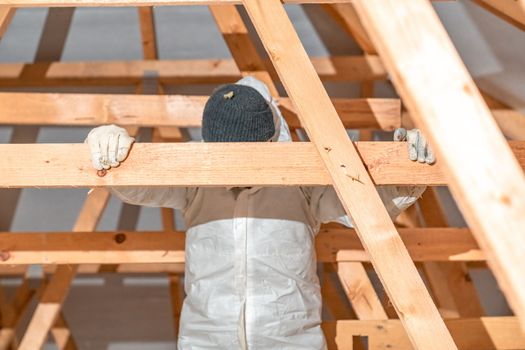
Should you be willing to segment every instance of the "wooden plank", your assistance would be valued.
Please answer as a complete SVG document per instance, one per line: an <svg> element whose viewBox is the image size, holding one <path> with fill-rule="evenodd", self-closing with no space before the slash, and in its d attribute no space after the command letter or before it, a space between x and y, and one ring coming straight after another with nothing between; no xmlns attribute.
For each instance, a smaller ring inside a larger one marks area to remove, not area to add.
<svg viewBox="0 0 525 350"><path fill-rule="evenodd" d="M88 1L84 0L4 0L3 4L18 7L100 7L141 6L157 6L178 5L182 6L197 5L237 5L242 4L242 0L92 0ZM291 4L304 4L327 3L334 3L347 2L350 0L283 0L284 3Z"/></svg>
<svg viewBox="0 0 525 350"><path fill-rule="evenodd" d="M412 342L418 347L428 349L452 349L456 348L434 304L386 210L354 146L350 140L342 124L283 7L279 0L243 0L244 5L272 61L287 92L297 109L298 115L309 136L316 148L333 181L334 187L347 213L352 216L359 236L371 258L372 263L404 324ZM321 119L317 117L322 114L327 117ZM410 289L410 297L405 293Z"/></svg>
<svg viewBox="0 0 525 350"><path fill-rule="evenodd" d="M75 342L70 329L62 313L60 312L54 325L51 330L51 333L57 346L58 350L76 350L77 346Z"/></svg>
<svg viewBox="0 0 525 350"><path fill-rule="evenodd" d="M8 350L12 348L16 348L17 343L16 336L16 332L19 325L35 294L35 291L29 287L29 283L27 279L23 278L22 283L16 290L14 296L13 296L9 305L2 306L1 312L2 316L0 332L0 349L4 350ZM3 291L0 286L0 294L4 292ZM1 300L3 296L4 295L0 295Z"/></svg>
<svg viewBox="0 0 525 350"><path fill-rule="evenodd" d="M75 62L61 62L26 64L28 63L0 63L0 86L4 87L77 85L81 86L90 85L100 86L117 85L134 85L140 83L146 71L157 71L160 84L186 84L199 83L210 84L234 82L241 78L241 73L232 59L207 59L205 60L166 60ZM381 80L386 79L387 75L384 67L377 56L335 56L331 57L311 57L312 62L321 78L326 81ZM270 63L264 62L274 80L277 76ZM46 71L45 77L36 73ZM34 74L25 73L22 77L21 72L37 72Z"/></svg>
<svg viewBox="0 0 525 350"><path fill-rule="evenodd" d="M461 317L466 318L483 316L484 312L473 281L470 277L467 265L463 263L426 262L423 267L434 295L437 300L442 315L448 314L449 317ZM444 227L448 226L445 214L442 210L436 189L428 188L418 202L426 227Z"/></svg>
<svg viewBox="0 0 525 350"><path fill-rule="evenodd" d="M380 319L389 319L386 311L370 280L363 264L356 262L339 262L337 272L345 293L347 297L350 301L357 316L360 320ZM375 50L360 23L352 4L326 4L322 6L357 43L366 55L371 54L376 55ZM374 97L374 81L363 81L361 84L361 97ZM359 141L372 141L374 136L372 130L359 130ZM360 345L362 343L355 341L356 345Z"/></svg>
<svg viewBox="0 0 525 350"><path fill-rule="evenodd" d="M0 6L0 39L3 37L16 11L16 9L9 7L4 6Z"/></svg>
<svg viewBox="0 0 525 350"><path fill-rule="evenodd" d="M356 3L361 19L391 74L396 87L417 125L427 136L443 166L449 180L451 190L479 243L489 257L489 263L514 312L521 318L525 329L525 281L521 267L525 265L525 186L525 176L453 46L430 3L422 0L407 0L402 7L394 0L367 0Z"/></svg>
<svg viewBox="0 0 525 350"><path fill-rule="evenodd" d="M31 350L40 349L43 345L49 332L55 323L60 312L64 301L70 288L71 283L75 276L79 265L59 265L56 270L44 291L18 349L23 350ZM91 231L95 230L110 197L109 192L104 189L95 189L89 193L87 198L74 226L73 231Z"/></svg>
<svg viewBox="0 0 525 350"><path fill-rule="evenodd" d="M143 56L145 60L158 60L158 51L156 39L154 14L153 7L139 7L138 10L140 26L143 52Z"/></svg>
<svg viewBox="0 0 525 350"><path fill-rule="evenodd" d="M493 350L497 349L518 350L525 348L525 333L519 329L519 320L515 317L484 317L480 318L449 320L444 321L460 350ZM382 349L412 349L409 341L400 321L396 320L370 321L343 320L335 322L324 322L322 326L329 343L333 339L332 345L328 350L343 349L352 349L345 346L349 340L354 336L367 336L369 341L369 349L375 350Z"/></svg>
<svg viewBox="0 0 525 350"><path fill-rule="evenodd" d="M503 133L508 139L515 140L525 140L525 115L522 113L512 108L508 105L486 92L487 91L480 90L482 97L489 108L491 108L492 115Z"/></svg>
<svg viewBox="0 0 525 350"><path fill-rule="evenodd" d="M0 233L2 257L0 265L35 264L108 264L151 263L184 263L184 234L180 232L146 232L118 231L120 232L26 233ZM448 228L429 229L399 229L400 235L414 261L482 261L486 258L477 245L468 229ZM371 257L365 251L354 230L346 229L322 229L316 240L317 259L321 262L369 262Z"/></svg>
<svg viewBox="0 0 525 350"><path fill-rule="evenodd" d="M518 111L511 109L492 109L491 112L496 122L504 135L508 138L512 140L525 140L525 115Z"/></svg>
<svg viewBox="0 0 525 350"><path fill-rule="evenodd" d="M356 42L366 55L378 55L361 23L355 9L354 4L350 3L346 3L344 4L328 4L322 5L325 9L342 27ZM374 81L363 81L361 84L361 97L374 97Z"/></svg>
<svg viewBox="0 0 525 350"><path fill-rule="evenodd" d="M497 16L520 29L525 31L525 7L521 0L472 0L477 4Z"/></svg>
<svg viewBox="0 0 525 350"><path fill-rule="evenodd" d="M22 93L0 92L0 124L11 125L84 125L118 124L124 126L163 127L170 126L185 127L200 127L207 96L163 95L81 94L41 93ZM401 126L401 105L399 99L351 99L335 98L333 102L346 128L363 128L380 129L389 131ZM297 117L295 109L289 98L279 98L278 103L291 128L301 127Z"/></svg>
<svg viewBox="0 0 525 350"><path fill-rule="evenodd" d="M380 301L368 276L363 264L356 262L338 262L337 266L338 270L338 275L343 286L345 293L350 301L356 314L360 320L374 320L389 319Z"/></svg>
<svg viewBox="0 0 525 350"><path fill-rule="evenodd" d="M93 187L116 186L234 186L262 185L267 186L307 185L325 185L333 183L323 166L313 145L307 142L286 143L241 144L231 143L214 144L204 143L157 143L153 144L141 143L134 144L128 159L117 168L109 170L104 177L100 177L92 167L88 146L83 144L0 144L0 153L4 154L4 164L0 169L0 187L8 188L23 187ZM357 142L356 147L376 185L424 185L439 186L447 183L438 163L433 166L410 161L407 156L406 145L402 143L390 142ZM512 141L511 145L522 166L525 166L525 141ZM275 163L275 154L279 154L281 162Z"/></svg>
<svg viewBox="0 0 525 350"><path fill-rule="evenodd" d="M117 266L117 268L109 271L104 271L104 273L116 273L132 275L137 274L180 274L184 273L184 264L180 263L159 263L157 264L151 263L145 264L122 264ZM20 276L24 274L25 269L27 269L27 265L0 265L0 275L7 276ZM100 273L100 264L85 264L79 266L78 274L90 276ZM51 274L55 272L57 265L43 265L43 271L47 274Z"/></svg>
<svg viewBox="0 0 525 350"><path fill-rule="evenodd" d="M181 6L198 5L237 5L242 4L242 0L92 0L88 1L84 0L3 0L4 4L16 7L99 7L142 6L158 6L177 5ZM293 4L342 3L356 0L283 0L284 3L289 4ZM451 1L449 0L431 0L434 1Z"/></svg>
<svg viewBox="0 0 525 350"><path fill-rule="evenodd" d="M355 319L356 317L351 305L345 294L333 265L333 263L323 263L322 265L323 269L320 276L321 288L321 293L323 301L323 313L327 311L330 315L332 320L347 319Z"/></svg>
<svg viewBox="0 0 525 350"><path fill-rule="evenodd" d="M266 70L266 65L258 53L249 35L248 30L243 21L239 13L234 5L217 5L213 6L209 6L212 15L222 35L224 40L228 47L240 71L247 74ZM272 82L265 81L268 85L273 85ZM271 91L274 96L276 91Z"/></svg>
<svg viewBox="0 0 525 350"><path fill-rule="evenodd" d="M350 3L341 3L339 4L326 4L322 6L341 26L356 42L363 51L368 55L377 55L376 49L373 45L356 12L354 4Z"/></svg>

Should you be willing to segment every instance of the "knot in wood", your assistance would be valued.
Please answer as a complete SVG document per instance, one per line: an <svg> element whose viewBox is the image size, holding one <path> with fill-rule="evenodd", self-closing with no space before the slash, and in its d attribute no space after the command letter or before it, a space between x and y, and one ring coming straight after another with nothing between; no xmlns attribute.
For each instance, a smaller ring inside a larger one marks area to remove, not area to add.
<svg viewBox="0 0 525 350"><path fill-rule="evenodd" d="M122 244L126 239L126 235L123 233L119 233L115 235L114 239L117 244Z"/></svg>

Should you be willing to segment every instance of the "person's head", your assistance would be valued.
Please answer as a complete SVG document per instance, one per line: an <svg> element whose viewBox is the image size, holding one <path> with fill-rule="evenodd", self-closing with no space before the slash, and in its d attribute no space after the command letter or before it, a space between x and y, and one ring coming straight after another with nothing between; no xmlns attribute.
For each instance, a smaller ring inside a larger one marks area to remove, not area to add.
<svg viewBox="0 0 525 350"><path fill-rule="evenodd" d="M268 103L262 95L255 89L249 86L234 84L229 84L220 87L214 91L207 102L204 109L202 124L202 137L205 142L262 142L269 141L275 135L275 126L272 111Z"/></svg>

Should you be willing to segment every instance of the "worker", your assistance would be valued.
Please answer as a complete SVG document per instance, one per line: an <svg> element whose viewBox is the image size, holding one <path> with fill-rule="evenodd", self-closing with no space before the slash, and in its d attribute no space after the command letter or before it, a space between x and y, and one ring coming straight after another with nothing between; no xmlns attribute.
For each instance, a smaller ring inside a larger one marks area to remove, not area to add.
<svg viewBox="0 0 525 350"><path fill-rule="evenodd" d="M314 241L322 223L338 222L352 228L352 220L345 212L332 186L302 187L298 186L278 187L114 187L111 191L127 203L155 207L168 207L182 210L185 219L186 235L185 298L182 311L178 342L178 349L268 350L273 349L321 350L327 347L321 328L321 310L322 302L316 268ZM235 84L224 85L215 90L205 105L202 123L203 142L291 142L289 129L266 85L253 77L246 77ZM114 125L93 128L86 140L90 146L93 165L96 169L107 169L118 166L127 156L134 139L124 129ZM412 204L424 192L424 187L378 186L378 190L392 219ZM419 130L397 130L395 138L408 138L410 159L430 163L435 159ZM274 162L280 162L279 154L274 154Z"/></svg>

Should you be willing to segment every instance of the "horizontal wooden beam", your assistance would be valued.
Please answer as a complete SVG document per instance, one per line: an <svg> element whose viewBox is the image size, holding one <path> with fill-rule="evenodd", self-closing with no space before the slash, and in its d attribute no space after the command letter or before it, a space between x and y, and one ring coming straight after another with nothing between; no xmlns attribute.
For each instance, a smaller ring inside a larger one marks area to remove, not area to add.
<svg viewBox="0 0 525 350"><path fill-rule="evenodd" d="M66 62L36 63L0 63L0 87L44 86L75 85L81 86L90 85L130 85L140 83L147 72L157 72L159 83L166 84L190 84L194 83L213 84L234 82L242 77L241 73L233 59L202 59L200 60L161 60ZM328 81L344 81L383 80L387 78L387 73L378 56L359 56L311 57L312 62L321 79ZM277 79L277 73L270 63L266 61L266 67L274 80Z"/></svg>
<svg viewBox="0 0 525 350"><path fill-rule="evenodd" d="M37 93L9 93L0 93L0 124L11 125L31 124L36 125L96 125L113 123L125 126L163 127L167 126L186 127L200 127L207 96L157 95L121 95ZM332 99L334 104L345 127L358 129L367 128L393 130L401 125L401 104L399 99ZM297 128L301 126L294 107L289 98L279 98L279 105L287 120L290 127Z"/></svg>
<svg viewBox="0 0 525 350"><path fill-rule="evenodd" d="M184 234L179 232L174 233L158 232L66 232L57 233L0 233L0 264L7 265L32 264L99 264L184 263ZM399 229L400 235L414 261L482 261L486 259L467 228L426 228L424 229ZM317 258L319 262L339 262L352 261L369 262L369 258L353 229L322 229L316 239Z"/></svg>
<svg viewBox="0 0 525 350"><path fill-rule="evenodd" d="M88 0L4 0L1 4L16 7L102 7L157 6L174 6L179 5L183 6L196 5L238 5L242 4L242 0ZM329 4L349 2L353 0L281 0L287 4L311 4L324 3Z"/></svg>
<svg viewBox="0 0 525 350"><path fill-rule="evenodd" d="M289 143L247 143L243 144L229 143L161 143L155 144L141 143L135 144L129 157L120 167L109 170L104 177L99 177L91 165L88 146L84 144L0 144L0 152L3 156L3 163L0 169L0 187L7 188L35 187L39 188L68 187L143 186L249 186L328 185L332 183L313 145L306 142ZM372 178L377 185L445 185L446 181L438 162L432 166L410 161L407 155L406 144L393 142L363 142L355 144ZM525 141L516 141L509 143L521 165L525 167Z"/></svg>
<svg viewBox="0 0 525 350"><path fill-rule="evenodd" d="M480 318L458 319L444 320L459 350L477 350L481 349L488 350L502 349L509 350L520 350L525 348L525 333L520 329L518 317L484 317ZM322 326L326 336L329 350L344 349L352 349L351 342L353 337L367 337L368 343L368 349L413 349L400 321L396 320L373 321L353 320L339 320L341 321L324 322Z"/></svg>
<svg viewBox="0 0 525 350"><path fill-rule="evenodd" d="M121 264L117 265L111 264L85 264L79 265L77 274L94 275L92 274L107 273L138 274L162 274L166 273L171 274L180 274L184 273L184 263L146 263L142 264L134 263L132 264ZM0 276L21 277L25 275L27 270L27 265L0 265ZM42 270L44 274L54 274L59 265L43 265Z"/></svg>

